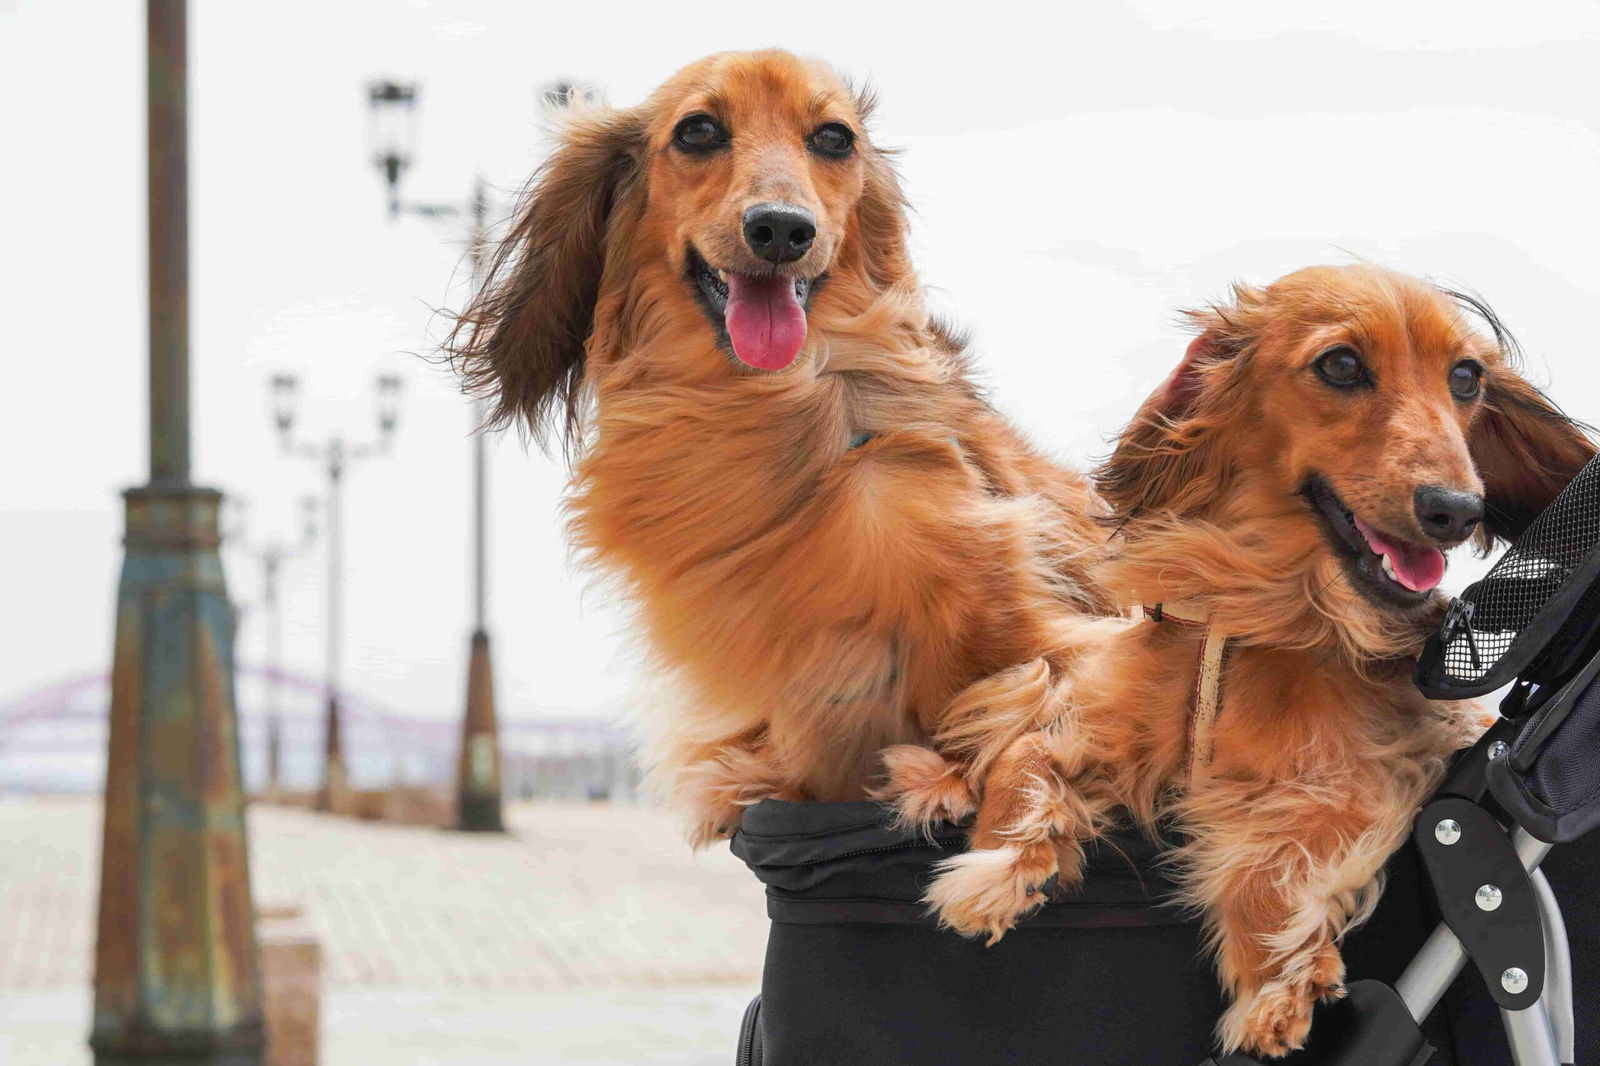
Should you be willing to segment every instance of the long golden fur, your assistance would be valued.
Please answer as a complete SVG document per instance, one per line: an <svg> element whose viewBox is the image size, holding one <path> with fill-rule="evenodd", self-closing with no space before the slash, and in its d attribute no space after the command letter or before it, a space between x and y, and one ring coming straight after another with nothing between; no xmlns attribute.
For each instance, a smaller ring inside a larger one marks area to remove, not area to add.
<svg viewBox="0 0 1600 1066"><path fill-rule="evenodd" d="M903 199L889 159L865 132L871 102L823 66L777 51L713 56L682 70L638 108L574 108L553 156L531 185L482 295L460 320L449 347L471 386L496 393L498 420L523 419L536 430L562 429L577 455L570 498L571 534L589 564L625 587L657 661L685 686L681 711L654 723L654 771L690 815L692 840L701 845L735 826L743 806L767 796L837 801L865 796L885 746L924 739L953 696L975 681L1014 667L1048 674L1047 654L1079 611L1109 607L1085 581L1091 553L1106 537L1092 517L1089 482L1043 459L987 404L972 384L959 343L929 319L906 249ZM756 370L739 362L696 284L699 264L759 281L781 274L811 287L805 347L786 370ZM740 230L747 209L776 200L815 215L816 239L803 258L776 266L753 256ZM708 151L683 150L683 123L708 116L727 136ZM809 142L825 124L843 124L855 137L848 155L820 155Z"/></svg>
<svg viewBox="0 0 1600 1066"><path fill-rule="evenodd" d="M1217 1028L1224 1047L1278 1056L1304 1043L1314 1001L1343 991L1339 939L1376 901L1382 864L1403 839L1419 802L1437 785L1447 756L1482 728L1471 705L1428 703L1410 683L1415 656L1438 619L1441 598L1386 585L1377 554L1338 532L1339 513L1414 546L1418 558L1467 536L1471 520L1437 536L1424 528L1416 488L1436 485L1485 498L1482 541L1515 535L1593 453L1592 443L1514 370L1492 315L1493 343L1469 327L1458 295L1364 264L1303 270L1264 289L1238 287L1232 303L1193 314L1199 335L1177 372L1144 406L1096 477L1118 531L1097 578L1145 603L1184 604L1232 638L1212 750L1190 773L1190 720L1204 626L1161 621L1084 623L1077 635L1084 652L1058 684L1049 725L1018 736L1007 722L984 734L982 719L959 721L934 742L961 760L945 767L928 752L892 752L893 782L909 817L963 805L956 778L983 792L970 852L947 862L928 899L957 930L996 939L1040 901L1053 877L1069 889L1079 878L1083 844L1126 810L1148 830L1170 818L1189 839L1175 856L1187 902L1203 913L1223 984L1234 1000ZM1358 353L1368 380L1337 388L1314 369L1322 354L1344 348ZM1457 397L1447 384L1461 363L1482 366L1479 392ZM1324 520L1317 499L1343 501Z"/></svg>

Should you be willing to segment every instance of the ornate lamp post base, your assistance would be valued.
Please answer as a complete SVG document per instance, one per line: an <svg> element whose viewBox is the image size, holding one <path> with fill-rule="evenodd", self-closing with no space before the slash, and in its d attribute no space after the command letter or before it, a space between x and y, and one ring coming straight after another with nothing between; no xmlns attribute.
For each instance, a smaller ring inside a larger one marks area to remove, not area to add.
<svg viewBox="0 0 1600 1066"><path fill-rule="evenodd" d="M457 829L467 831L504 832L501 805L500 768L489 637L481 628L471 638L466 709L463 718L462 741L458 764Z"/></svg>
<svg viewBox="0 0 1600 1066"><path fill-rule="evenodd" d="M126 553L119 586L113 670L91 1043L96 1066L260 1066L263 1060L262 994L248 864L232 664L233 620L218 553L220 492L203 488L153 486L126 491Z"/></svg>
<svg viewBox="0 0 1600 1066"><path fill-rule="evenodd" d="M103 1047L99 1035L91 1037L95 1066L261 1066L265 1061L260 1034L250 1038L242 1034L231 1041L220 1039L213 1033L193 1033L165 1032L158 1035L150 1034L148 1040L122 1038L116 1048Z"/></svg>

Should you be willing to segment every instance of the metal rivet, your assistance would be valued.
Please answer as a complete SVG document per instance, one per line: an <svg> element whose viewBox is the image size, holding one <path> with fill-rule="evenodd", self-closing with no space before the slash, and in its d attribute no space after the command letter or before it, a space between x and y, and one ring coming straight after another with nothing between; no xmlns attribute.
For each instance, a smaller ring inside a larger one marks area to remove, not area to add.
<svg viewBox="0 0 1600 1066"><path fill-rule="evenodd" d="M1480 909L1486 911L1494 911L1502 904L1502 892L1498 887L1491 884L1486 884L1479 887L1475 894L1475 902Z"/></svg>
<svg viewBox="0 0 1600 1066"><path fill-rule="evenodd" d="M1456 820L1446 818L1436 824L1434 832L1437 840L1442 844L1447 846L1452 845L1460 839L1461 833L1461 826Z"/></svg>
<svg viewBox="0 0 1600 1066"><path fill-rule="evenodd" d="M1495 741L1489 746L1488 753L1488 757L1491 761L1503 758L1509 750L1509 745L1503 741Z"/></svg>
<svg viewBox="0 0 1600 1066"><path fill-rule="evenodd" d="M1529 980L1527 973L1521 969L1514 966L1505 970L1501 977L1501 983L1504 990L1514 995L1522 993L1528 988Z"/></svg>

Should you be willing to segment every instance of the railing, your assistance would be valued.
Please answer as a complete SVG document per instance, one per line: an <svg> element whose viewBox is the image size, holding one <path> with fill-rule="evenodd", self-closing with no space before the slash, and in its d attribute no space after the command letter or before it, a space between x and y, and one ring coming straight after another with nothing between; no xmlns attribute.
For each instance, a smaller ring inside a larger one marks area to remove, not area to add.
<svg viewBox="0 0 1600 1066"><path fill-rule="evenodd" d="M84 675L0 705L0 791L90 793L100 791L104 779L108 685L105 675ZM579 716L524 719L504 716L501 722L502 778L508 797L631 801L639 795L639 777L627 732L606 719ZM371 789L397 785L450 788L455 773L459 726L455 708L437 718L401 715L356 694L341 694L346 758L353 787ZM276 678L260 668L240 667L237 676L242 766L248 790L258 791L267 783L268 687L277 680L280 695L281 785L290 790L314 788L321 775L323 686L318 681L291 674Z"/></svg>

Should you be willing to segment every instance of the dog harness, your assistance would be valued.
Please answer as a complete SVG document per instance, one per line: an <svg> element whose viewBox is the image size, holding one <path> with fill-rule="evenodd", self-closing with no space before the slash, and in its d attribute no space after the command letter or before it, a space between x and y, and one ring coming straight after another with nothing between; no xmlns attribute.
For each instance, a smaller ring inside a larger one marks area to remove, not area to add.
<svg viewBox="0 0 1600 1066"><path fill-rule="evenodd" d="M1188 727L1188 744L1184 778L1190 787L1205 777L1214 753L1216 723L1222 710L1224 674L1229 648L1229 637L1209 622L1207 612L1202 608L1185 603L1171 604L1157 603L1143 608L1145 618L1158 624L1167 623L1203 630L1195 681L1191 694Z"/></svg>

